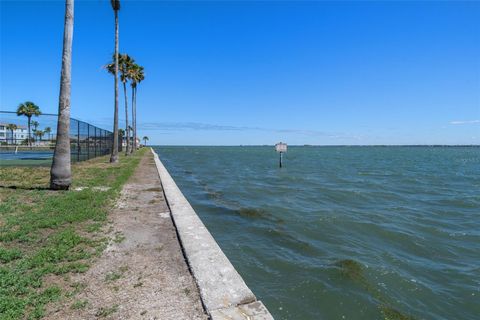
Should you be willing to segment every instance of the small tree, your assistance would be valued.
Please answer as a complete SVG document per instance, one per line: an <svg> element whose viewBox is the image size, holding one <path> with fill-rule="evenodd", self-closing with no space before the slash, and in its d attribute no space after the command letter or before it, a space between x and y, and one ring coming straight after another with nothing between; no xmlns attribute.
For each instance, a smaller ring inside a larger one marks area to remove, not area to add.
<svg viewBox="0 0 480 320"><path fill-rule="evenodd" d="M35 136L39 137L39 141L41 141L45 132L41 130L35 130Z"/></svg>
<svg viewBox="0 0 480 320"><path fill-rule="evenodd" d="M33 127L33 131L36 131L39 125L39 122L34 120L34 121L31 122L31 124Z"/></svg>
<svg viewBox="0 0 480 320"><path fill-rule="evenodd" d="M148 136L144 136L143 138L144 142L145 147L147 145L147 141L149 140Z"/></svg>
<svg viewBox="0 0 480 320"><path fill-rule="evenodd" d="M51 133L51 129L50 127L46 127L44 130L44 133L48 135L48 140L51 140L50 133Z"/></svg>
<svg viewBox="0 0 480 320"><path fill-rule="evenodd" d="M18 128L16 124L8 124L6 127L6 129L11 131L11 143L14 144L14 137L15 139L15 145L16 143L16 137L14 135L14 131Z"/></svg>
<svg viewBox="0 0 480 320"><path fill-rule="evenodd" d="M27 101L27 102L20 104L17 109L17 115L20 116L26 116L28 120L28 138L27 138L29 146L31 146L31 120L32 116L39 116L41 113L39 106L35 105L33 102Z"/></svg>
<svg viewBox="0 0 480 320"><path fill-rule="evenodd" d="M32 123L31 124L33 127L33 131L32 129L33 133L34 139L33 138L34 142L36 141L35 137L37 136L36 132L39 125L39 122L34 120L30 122Z"/></svg>

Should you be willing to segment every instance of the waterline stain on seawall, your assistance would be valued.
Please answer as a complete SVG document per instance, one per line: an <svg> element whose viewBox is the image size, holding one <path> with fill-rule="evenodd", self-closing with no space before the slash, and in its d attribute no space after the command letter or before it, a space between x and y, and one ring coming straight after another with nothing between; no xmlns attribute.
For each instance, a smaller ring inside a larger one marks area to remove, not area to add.
<svg viewBox="0 0 480 320"><path fill-rule="evenodd" d="M399 311L393 308L388 301L388 297L382 295L380 291L375 288L375 286L370 283L364 274L364 269L361 263L351 259L344 259L336 262L334 264L339 270L342 277L346 278L355 282L359 284L373 297L380 302L378 308L383 316L384 320L414 320L416 319Z"/></svg>

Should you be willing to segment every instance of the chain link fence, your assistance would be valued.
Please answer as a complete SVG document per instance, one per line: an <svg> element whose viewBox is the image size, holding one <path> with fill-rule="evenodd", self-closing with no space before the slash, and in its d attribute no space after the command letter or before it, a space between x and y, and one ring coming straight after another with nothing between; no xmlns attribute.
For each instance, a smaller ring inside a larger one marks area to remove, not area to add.
<svg viewBox="0 0 480 320"><path fill-rule="evenodd" d="M56 140L57 115L53 114L43 114L31 117L30 126L30 132L28 128L28 118L25 116L17 116L16 112L0 111L0 161L5 163L10 160L47 160L52 158ZM107 130L102 129L85 122L72 118L70 120L70 134L71 156L72 162L84 161L96 157L106 155L111 153L113 142L113 133Z"/></svg>

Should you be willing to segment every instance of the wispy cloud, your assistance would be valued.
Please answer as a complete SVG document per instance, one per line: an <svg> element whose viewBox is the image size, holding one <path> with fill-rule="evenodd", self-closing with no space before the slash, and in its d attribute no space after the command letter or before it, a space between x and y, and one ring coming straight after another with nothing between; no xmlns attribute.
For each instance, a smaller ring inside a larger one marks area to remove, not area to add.
<svg viewBox="0 0 480 320"><path fill-rule="evenodd" d="M229 126L212 124L191 122L144 122L138 125L143 129L146 130L177 131L191 130L208 131L236 131L253 130L256 128L245 127Z"/></svg>
<svg viewBox="0 0 480 320"><path fill-rule="evenodd" d="M221 125L204 123L190 122L144 122L138 125L143 130L148 130L164 132L195 131L251 131L268 132L288 134L295 134L307 136L327 137L337 139L352 139L359 140L361 137L353 135L341 133L332 133L316 130L292 129L277 129L257 127L239 126Z"/></svg>
<svg viewBox="0 0 480 320"><path fill-rule="evenodd" d="M480 120L467 120L465 121L451 121L450 123L451 125L455 125L472 124L476 124L480 123Z"/></svg>

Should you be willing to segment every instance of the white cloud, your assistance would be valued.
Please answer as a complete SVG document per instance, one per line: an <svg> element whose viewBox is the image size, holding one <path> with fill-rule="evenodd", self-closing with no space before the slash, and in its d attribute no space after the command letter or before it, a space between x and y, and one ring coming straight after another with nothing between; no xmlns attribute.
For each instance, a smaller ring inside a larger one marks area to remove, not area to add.
<svg viewBox="0 0 480 320"><path fill-rule="evenodd" d="M138 124L138 127L144 130L152 130L166 133L192 130L199 131L253 131L270 132L284 134L294 134L315 137L327 137L335 139L349 139L362 140L361 136L344 133L331 133L322 131L314 130L290 129L277 129L257 127L239 126L221 125L205 123L187 122L143 122Z"/></svg>
<svg viewBox="0 0 480 320"><path fill-rule="evenodd" d="M475 124L480 123L480 120L469 120L465 121L451 121L450 124L455 125L471 124Z"/></svg>

